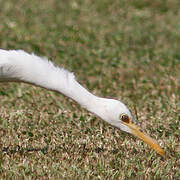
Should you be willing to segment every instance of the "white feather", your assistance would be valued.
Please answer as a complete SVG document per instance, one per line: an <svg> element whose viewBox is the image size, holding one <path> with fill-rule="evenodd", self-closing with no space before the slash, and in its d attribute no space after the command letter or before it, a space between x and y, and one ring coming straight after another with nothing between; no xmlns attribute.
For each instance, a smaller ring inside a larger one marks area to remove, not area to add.
<svg viewBox="0 0 180 180"><path fill-rule="evenodd" d="M62 68L56 66L50 61L46 58L39 57L33 54L29 54L21 50L0 50L0 82L12 81L19 82L23 82L31 84L45 88L51 90L59 92L70 98L74 100L89 111L95 114L104 120L112 125L117 127L127 132L131 132L129 128L123 124L119 118L120 114L126 114L132 118L131 114L125 105L121 102L116 100L103 98L98 97L92 94L79 84L75 79L74 74Z"/></svg>

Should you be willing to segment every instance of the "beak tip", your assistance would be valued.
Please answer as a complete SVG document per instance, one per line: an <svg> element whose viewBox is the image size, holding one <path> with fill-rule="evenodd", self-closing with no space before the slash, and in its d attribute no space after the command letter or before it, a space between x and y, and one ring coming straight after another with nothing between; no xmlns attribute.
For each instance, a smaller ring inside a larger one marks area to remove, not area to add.
<svg viewBox="0 0 180 180"><path fill-rule="evenodd" d="M165 155L165 151L164 150L160 148L158 152L160 155L164 157Z"/></svg>

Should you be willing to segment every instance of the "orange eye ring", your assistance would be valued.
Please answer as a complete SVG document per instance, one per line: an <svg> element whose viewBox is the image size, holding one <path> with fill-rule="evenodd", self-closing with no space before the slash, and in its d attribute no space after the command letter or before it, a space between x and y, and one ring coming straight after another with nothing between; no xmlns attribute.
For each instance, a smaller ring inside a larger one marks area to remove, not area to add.
<svg viewBox="0 0 180 180"><path fill-rule="evenodd" d="M120 117L121 120L125 123L129 123L130 121L130 119L128 115L124 114L123 113Z"/></svg>

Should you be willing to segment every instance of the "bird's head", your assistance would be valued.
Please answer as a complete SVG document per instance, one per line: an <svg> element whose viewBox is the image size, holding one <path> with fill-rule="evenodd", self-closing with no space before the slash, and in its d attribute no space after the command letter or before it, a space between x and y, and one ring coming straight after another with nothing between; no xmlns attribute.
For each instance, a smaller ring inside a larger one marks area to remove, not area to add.
<svg viewBox="0 0 180 180"><path fill-rule="evenodd" d="M122 102L112 99L107 99L101 98L100 102L101 101L102 102L100 110L96 109L97 115L110 124L118 128L123 131L127 132L136 136L142 140L149 145L155 150L156 150L158 154L164 155L164 152L156 142L155 140L154 140L145 133L140 127L130 111L129 110Z"/></svg>

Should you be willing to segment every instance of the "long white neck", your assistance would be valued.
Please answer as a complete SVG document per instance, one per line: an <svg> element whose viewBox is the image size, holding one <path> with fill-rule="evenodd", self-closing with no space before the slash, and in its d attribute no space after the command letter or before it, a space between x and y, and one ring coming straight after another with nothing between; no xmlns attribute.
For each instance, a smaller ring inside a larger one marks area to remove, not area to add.
<svg viewBox="0 0 180 180"><path fill-rule="evenodd" d="M72 98L74 100L89 111L97 114L98 110L95 108L101 98L95 96L89 92L76 81L74 75L70 72L62 68L57 67L51 62L44 58L41 58L33 54L28 54L21 50L15 51L16 50L10 51L0 50L0 81L13 81L24 82L28 83L48 89L59 92L63 94L68 97Z"/></svg>

